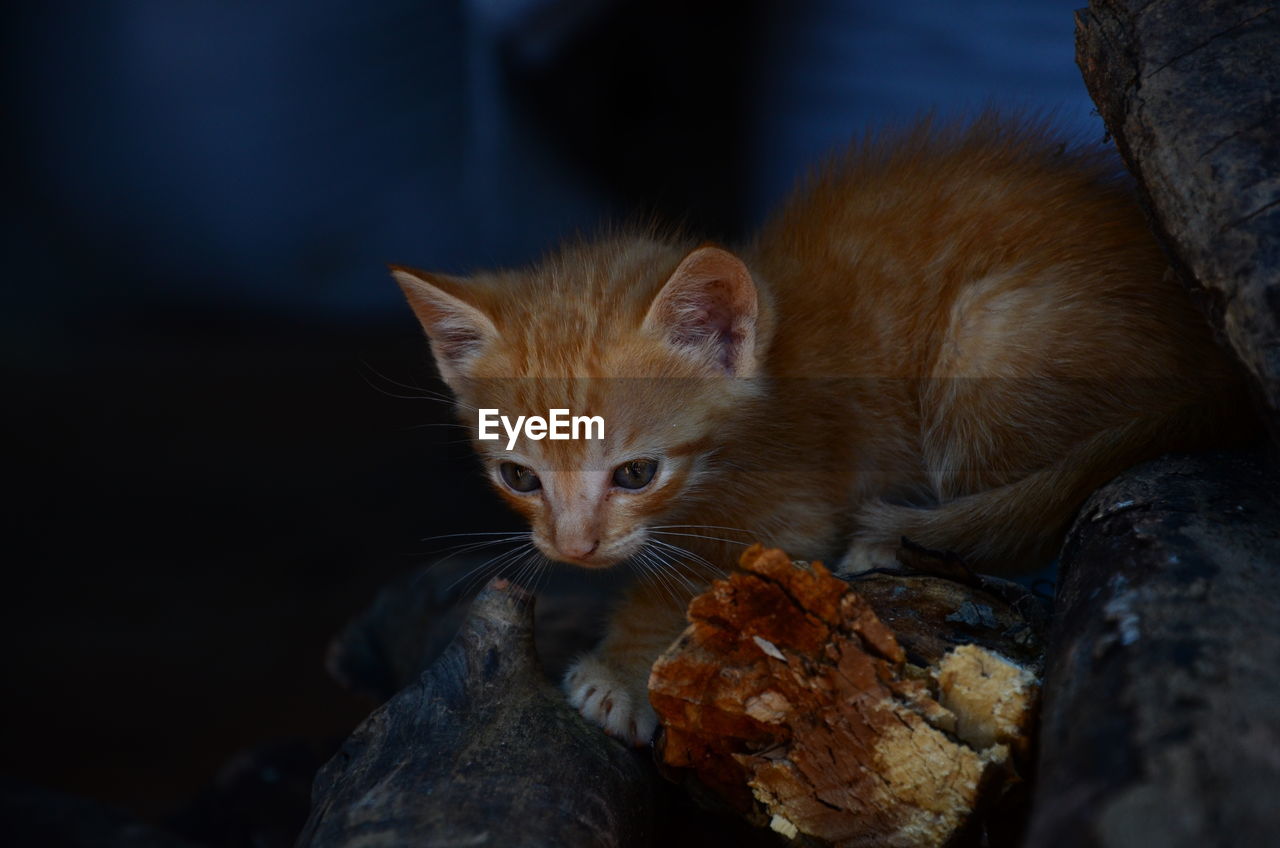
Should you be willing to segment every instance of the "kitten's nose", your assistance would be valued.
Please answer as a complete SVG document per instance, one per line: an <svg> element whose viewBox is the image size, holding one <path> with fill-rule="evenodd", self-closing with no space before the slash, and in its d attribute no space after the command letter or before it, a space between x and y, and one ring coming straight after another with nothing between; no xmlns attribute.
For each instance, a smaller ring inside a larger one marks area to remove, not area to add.
<svg viewBox="0 0 1280 848"><path fill-rule="evenodd" d="M576 540L567 540L559 546L562 553L571 558L576 559L585 559L595 552L599 546L599 539L592 539L584 538Z"/></svg>

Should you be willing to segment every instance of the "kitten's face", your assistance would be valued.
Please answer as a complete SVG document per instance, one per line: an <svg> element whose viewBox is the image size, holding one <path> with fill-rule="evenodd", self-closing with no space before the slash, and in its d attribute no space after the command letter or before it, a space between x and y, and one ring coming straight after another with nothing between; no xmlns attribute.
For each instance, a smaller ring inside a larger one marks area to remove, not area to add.
<svg viewBox="0 0 1280 848"><path fill-rule="evenodd" d="M697 374L676 378L599 377L582 379L524 378L478 382L463 402L472 407L501 410L513 420L517 415L548 415L549 409L569 409L572 415L599 416L604 422L604 439L536 440L521 435L510 450L505 432L500 440L473 441L494 487L511 505L528 519L536 546L550 558L589 567L607 567L633 555L648 541L647 528L675 522L681 509L706 491L709 460L731 400L721 381ZM463 414L474 428L476 413L466 409Z"/></svg>
<svg viewBox="0 0 1280 848"><path fill-rule="evenodd" d="M591 568L605 568L636 554L649 540L648 529L675 523L695 501L715 496L715 451L732 433L733 409L756 391L757 303L755 287L742 263L725 251L702 247L678 263L653 245L630 245L580 262L576 279L559 266L560 277L548 280L544 271L458 283L399 270L395 273L426 329L442 374L458 396L460 415L472 430L473 442L497 491L530 522L534 544L549 558ZM604 438L532 439L522 432L513 443L502 425L495 441L477 438L480 409L497 410L514 425L519 416L549 416L550 409L603 419Z"/></svg>

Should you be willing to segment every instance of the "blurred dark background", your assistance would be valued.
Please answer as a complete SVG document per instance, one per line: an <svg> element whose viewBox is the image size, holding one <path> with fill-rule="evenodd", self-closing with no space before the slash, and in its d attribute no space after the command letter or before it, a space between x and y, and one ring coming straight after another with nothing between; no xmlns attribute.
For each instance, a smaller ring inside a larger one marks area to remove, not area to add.
<svg viewBox="0 0 1280 848"><path fill-rule="evenodd" d="M180 818L236 753L289 739L298 757L324 758L370 707L326 678L325 643L385 582L430 558L429 535L514 526L477 478L466 445L452 444L445 409L418 390L437 388L418 329L384 270L388 261L447 271L531 261L563 235L643 214L681 221L709 236L731 239L753 227L808 164L866 129L925 112L965 116L985 106L1054 111L1064 130L1087 139L1103 135L1073 63L1073 0L970 2L672 2L668 0L352 0L46 2L5 4L0 38L5 122L3 363L6 391L6 525L3 775L110 803L155 822Z"/></svg>

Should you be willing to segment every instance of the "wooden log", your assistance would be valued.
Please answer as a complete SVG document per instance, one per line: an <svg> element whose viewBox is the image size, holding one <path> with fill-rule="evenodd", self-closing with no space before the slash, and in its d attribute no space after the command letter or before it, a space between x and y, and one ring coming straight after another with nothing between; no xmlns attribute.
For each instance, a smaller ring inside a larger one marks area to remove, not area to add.
<svg viewBox="0 0 1280 848"><path fill-rule="evenodd" d="M585 845L612 846L645 845L654 832L655 775L642 756L628 750L585 722L543 675L533 646L533 598L504 580L492 584L477 598L456 639L416 681L370 715L315 779L311 815L298 842L299 846L450 846L486 844L508 846Z"/></svg>
<svg viewBox="0 0 1280 848"><path fill-rule="evenodd" d="M329 646L326 663L330 675L343 686L381 703L415 681L453 640L465 618L477 590L470 576L484 569L490 557L451 556L410 571L383 588L368 607L346 625ZM592 648L600 639L612 584L609 580L576 581L567 569L561 569L540 582L534 629L537 656L551 679L558 680L574 657Z"/></svg>
<svg viewBox="0 0 1280 848"><path fill-rule="evenodd" d="M938 846L977 836L982 816L1026 768L1038 687L1041 617L1019 613L1025 595L1013 601L978 587L936 577L875 575L845 583L818 564L794 564L783 552L755 547L744 553L739 570L693 601L689 609L690 627L654 667L650 681L651 699L664 725L659 752L668 767L690 770L699 784L754 821L813 844L849 846ZM899 626L900 641L886 620Z"/></svg>
<svg viewBox="0 0 1280 848"><path fill-rule="evenodd" d="M1177 273L1205 305L1213 323L1252 376L1268 411L1272 435L1280 442L1280 61L1280 8L1269 2L1202 2L1198 0L1091 0L1088 9L1077 12L1077 60L1092 98L1137 182L1150 218Z"/></svg>
<svg viewBox="0 0 1280 848"><path fill-rule="evenodd" d="M1280 828L1280 605L1280 473L1257 456L1221 454L1162 458L1129 471L1094 494L1078 516L1064 547L1045 689L1039 772L1027 845L1048 848L1059 846L1246 846L1275 844Z"/></svg>

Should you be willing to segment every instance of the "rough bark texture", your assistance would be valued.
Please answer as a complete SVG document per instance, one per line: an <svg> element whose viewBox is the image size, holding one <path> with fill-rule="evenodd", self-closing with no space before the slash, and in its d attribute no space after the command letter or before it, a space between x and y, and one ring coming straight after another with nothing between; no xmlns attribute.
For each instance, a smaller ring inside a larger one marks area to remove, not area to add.
<svg viewBox="0 0 1280 848"><path fill-rule="evenodd" d="M1015 602L955 581L929 577L872 576L849 584L830 575L820 564L794 564L783 552L755 547L745 552L739 570L690 604L690 627L654 667L650 682L651 699L665 726L659 750L666 765L691 770L700 784L743 813L789 836L803 835L808 841L846 846L938 846L976 835L979 811L1017 781L1016 764L1027 757L1038 689L1039 617L1018 614ZM877 614L877 606L900 627L902 642Z"/></svg>
<svg viewBox="0 0 1280 848"><path fill-rule="evenodd" d="M1201 296L1214 324L1255 379L1269 412L1272 435L1280 441L1280 9L1272 2L1204 2L1200 0L1095 0L1077 14L1077 59L1089 91L1142 192L1151 220L1181 278Z"/></svg>
<svg viewBox="0 0 1280 848"><path fill-rule="evenodd" d="M1096 492L1080 513L1065 545L1044 697L1040 766L1028 846L1246 846L1275 844L1280 828L1280 551L1280 475L1259 456L1209 455L1165 458L1137 467Z"/></svg>
<svg viewBox="0 0 1280 848"><path fill-rule="evenodd" d="M315 779L312 814L297 844L308 846L448 846L485 844L508 846L585 845L611 846L646 845L653 831L655 775L642 756L627 750L581 719L544 677L533 646L533 599L512 584L493 583L476 600L456 639L416 681L370 715Z"/></svg>

